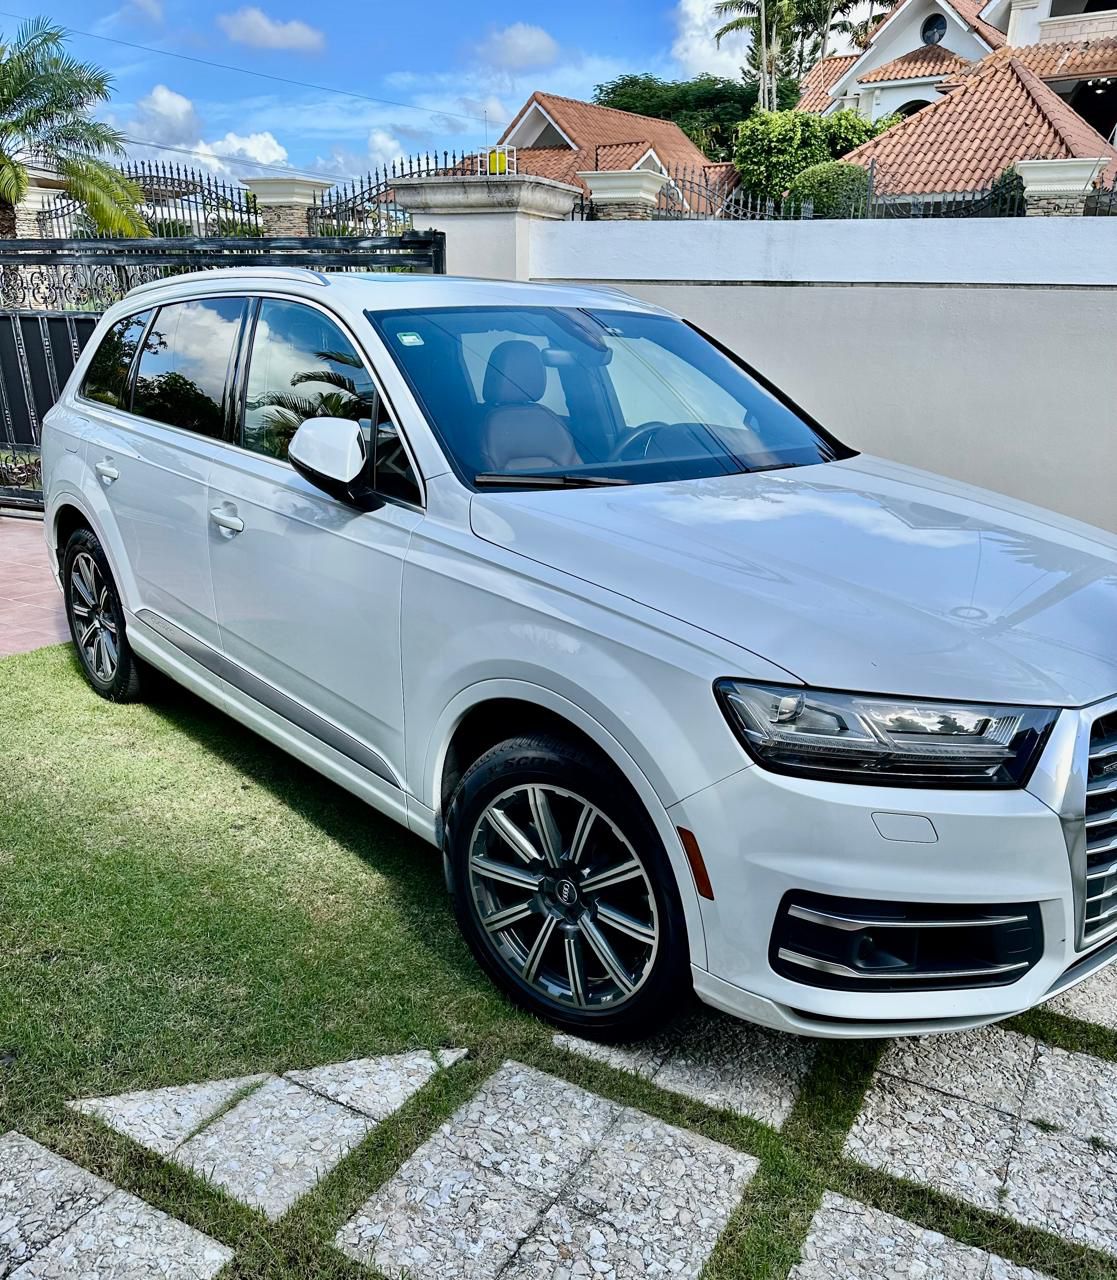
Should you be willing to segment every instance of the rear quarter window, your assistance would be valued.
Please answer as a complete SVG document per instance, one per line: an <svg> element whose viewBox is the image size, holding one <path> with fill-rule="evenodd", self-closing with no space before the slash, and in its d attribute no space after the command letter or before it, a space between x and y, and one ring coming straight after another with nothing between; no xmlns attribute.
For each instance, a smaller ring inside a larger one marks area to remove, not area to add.
<svg viewBox="0 0 1117 1280"><path fill-rule="evenodd" d="M84 399L123 409L128 375L141 338L151 314L150 310L119 320L103 335L87 369L79 393Z"/></svg>

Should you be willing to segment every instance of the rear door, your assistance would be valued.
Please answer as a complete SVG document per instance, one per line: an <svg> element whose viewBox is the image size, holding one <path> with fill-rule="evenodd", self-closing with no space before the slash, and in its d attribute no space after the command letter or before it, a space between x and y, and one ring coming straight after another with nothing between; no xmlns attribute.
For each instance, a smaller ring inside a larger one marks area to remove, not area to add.
<svg viewBox="0 0 1117 1280"><path fill-rule="evenodd" d="M88 380L81 393L92 405L86 455L124 549L131 585L129 607L157 630L182 645L186 636L212 650L220 648L208 558L209 517L206 504L210 465L228 448L230 372L246 306L244 297L213 297L165 304L150 313L141 337L132 329L122 334L121 362L128 358L127 347L138 344L127 384L117 403L96 412L97 398L106 392Z"/></svg>
<svg viewBox="0 0 1117 1280"><path fill-rule="evenodd" d="M326 309L299 299L260 298L250 329L239 384L239 445L223 454L211 477L209 541L216 607L230 682L380 777L398 786L403 759L403 715L400 625L402 569L411 534L423 517L417 472L388 405L353 334ZM368 443L368 465L385 502L378 510L361 512L323 493L294 471L287 459L287 447L300 422L315 415L361 421Z"/></svg>

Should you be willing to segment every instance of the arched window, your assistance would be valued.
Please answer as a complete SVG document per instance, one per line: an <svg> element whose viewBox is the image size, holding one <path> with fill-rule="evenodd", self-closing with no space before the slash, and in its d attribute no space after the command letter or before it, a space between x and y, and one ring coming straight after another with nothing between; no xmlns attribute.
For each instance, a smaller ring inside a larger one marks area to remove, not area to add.
<svg viewBox="0 0 1117 1280"><path fill-rule="evenodd" d="M906 118L914 114L921 109L929 104L928 100L916 99L907 102L898 108L896 113Z"/></svg>
<svg viewBox="0 0 1117 1280"><path fill-rule="evenodd" d="M924 44L933 45L940 43L946 34L947 22L945 15L938 13L930 16L922 23L921 36Z"/></svg>

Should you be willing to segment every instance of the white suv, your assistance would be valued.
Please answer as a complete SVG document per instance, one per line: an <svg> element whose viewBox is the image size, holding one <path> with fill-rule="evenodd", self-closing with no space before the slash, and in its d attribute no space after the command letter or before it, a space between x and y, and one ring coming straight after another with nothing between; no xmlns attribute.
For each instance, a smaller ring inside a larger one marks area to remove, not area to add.
<svg viewBox="0 0 1117 1280"><path fill-rule="evenodd" d="M399 275L337 275L260 268L187 275L137 289L106 314L43 432L46 527L82 665L93 688L111 700L139 697L149 665L167 674L441 848L459 923L480 964L517 1001L570 1030L620 1038L650 1030L694 988L704 1001L769 1026L826 1036L906 1034L982 1024L1028 1008L1117 957L1117 539L1082 524L847 449L729 351L667 312L612 291Z"/></svg>

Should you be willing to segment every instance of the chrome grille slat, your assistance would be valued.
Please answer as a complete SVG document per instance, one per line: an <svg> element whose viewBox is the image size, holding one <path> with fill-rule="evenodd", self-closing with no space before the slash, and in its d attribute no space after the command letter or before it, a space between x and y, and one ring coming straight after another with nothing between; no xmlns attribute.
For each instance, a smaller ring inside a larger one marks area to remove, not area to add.
<svg viewBox="0 0 1117 1280"><path fill-rule="evenodd" d="M1094 945L1117 926L1117 852L1117 772L1112 771L1117 754L1117 717L1111 709L1095 719L1091 727L1085 793L1086 864L1083 888L1084 910L1082 941L1084 945Z"/></svg>
<svg viewBox="0 0 1117 1280"><path fill-rule="evenodd" d="M1088 814L1086 820L1086 827L1088 831L1098 827L1108 825L1112 823L1117 823L1117 804L1113 808L1094 813Z"/></svg>

